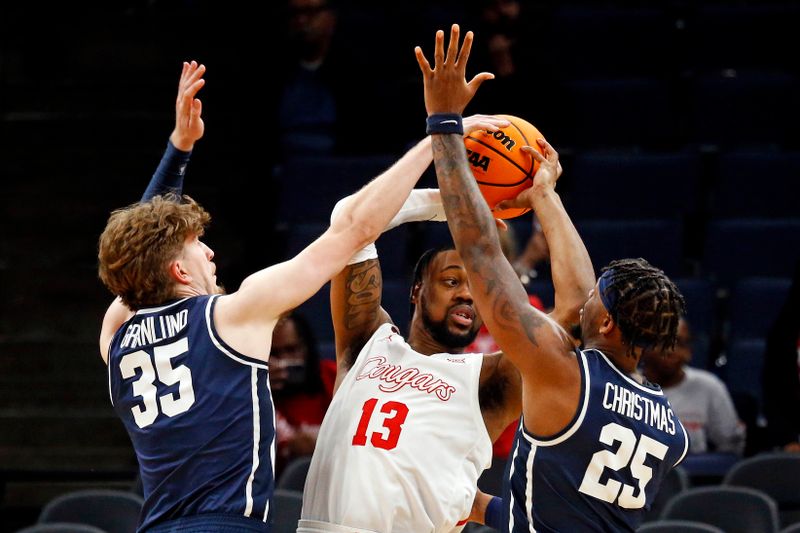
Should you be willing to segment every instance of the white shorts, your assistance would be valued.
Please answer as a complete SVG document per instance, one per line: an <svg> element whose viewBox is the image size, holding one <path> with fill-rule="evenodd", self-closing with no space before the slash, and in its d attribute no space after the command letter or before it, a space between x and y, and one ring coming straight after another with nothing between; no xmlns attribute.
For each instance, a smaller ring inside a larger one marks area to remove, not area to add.
<svg viewBox="0 0 800 533"><path fill-rule="evenodd" d="M301 519L298 524L297 533L370 533L379 533L371 530L362 529L312 520Z"/></svg>

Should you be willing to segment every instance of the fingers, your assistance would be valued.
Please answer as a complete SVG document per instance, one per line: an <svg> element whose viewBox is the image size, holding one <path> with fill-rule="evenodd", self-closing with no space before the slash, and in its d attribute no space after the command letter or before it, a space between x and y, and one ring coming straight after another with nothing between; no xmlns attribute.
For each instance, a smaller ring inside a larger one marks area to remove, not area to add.
<svg viewBox="0 0 800 533"><path fill-rule="evenodd" d="M494 207L493 211L499 211L507 209L520 208L525 208L530 207L528 203L518 197L515 198L501 201Z"/></svg>
<svg viewBox="0 0 800 533"><path fill-rule="evenodd" d="M544 155L537 150L533 147L525 145L521 149L522 151L528 154L536 161L540 163L547 161Z"/></svg>
<svg viewBox="0 0 800 533"><path fill-rule="evenodd" d="M474 38L474 35L472 31L468 31L465 37L461 50L457 59L455 63L457 67L461 68L463 70L466 68Z"/></svg>
<svg viewBox="0 0 800 533"><path fill-rule="evenodd" d="M419 66L424 76L426 76L431 73L432 70L429 63L422 50L421 47L417 46L414 51Z"/></svg>
<svg viewBox="0 0 800 533"><path fill-rule="evenodd" d="M486 72L481 72L483 73L478 74L470 81L468 85L473 93L473 94L484 81L494 79L494 74Z"/></svg>
<svg viewBox="0 0 800 533"><path fill-rule="evenodd" d="M557 151L543 138L539 138L541 139L537 139L537 142L541 148L542 147L544 153L548 160L553 161L558 161L558 156L559 158Z"/></svg>
<svg viewBox="0 0 800 533"><path fill-rule="evenodd" d="M201 100L198 99L194 99L192 103L192 116L195 117L200 117L202 113L202 104Z"/></svg>
<svg viewBox="0 0 800 533"><path fill-rule="evenodd" d="M498 230L499 231L507 231L508 227L504 220L495 218L495 223Z"/></svg>
<svg viewBox="0 0 800 533"><path fill-rule="evenodd" d="M183 97L191 100L204 85L206 81L202 78L195 81L189 86L184 90Z"/></svg>
<svg viewBox="0 0 800 533"><path fill-rule="evenodd" d="M444 32L439 29L436 33L435 41L434 64L434 68L439 68L443 65L445 60L444 51Z"/></svg>
<svg viewBox="0 0 800 533"><path fill-rule="evenodd" d="M452 63L454 64L457 60L458 52L459 41L460 31L458 24L453 24L451 28L450 40L449 43L446 57L445 58L445 64Z"/></svg>

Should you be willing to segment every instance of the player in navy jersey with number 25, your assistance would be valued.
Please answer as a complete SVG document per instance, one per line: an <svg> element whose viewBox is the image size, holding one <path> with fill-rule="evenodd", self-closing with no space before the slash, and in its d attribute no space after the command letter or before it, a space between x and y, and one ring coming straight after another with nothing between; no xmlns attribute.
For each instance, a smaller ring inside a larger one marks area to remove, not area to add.
<svg viewBox="0 0 800 533"><path fill-rule="evenodd" d="M510 460L503 499L484 497L485 522L505 532L635 531L666 473L683 459L689 439L659 387L648 384L635 371L643 346L673 347L678 323L685 306L681 294L665 274L642 259L615 260L605 269L582 309L580 322L585 349L576 350L564 328L530 305L516 274L501 252L493 218L468 166L462 139L452 124L457 122L469 95L466 82L453 66L458 50L459 28L453 25L446 54L443 32L437 33L433 70L419 47L415 52L423 74L429 130L432 134L435 165L446 216L456 247L466 266L472 294L481 316L504 354L518 367L522 378L523 414ZM579 243L557 235L568 225L554 223L566 215L555 192L558 155L546 141L538 139L544 155L528 150L541 165L531 188L516 199L500 204L497 209L534 205L548 242ZM553 270L564 267L554 262Z"/></svg>
<svg viewBox="0 0 800 533"><path fill-rule="evenodd" d="M184 164L194 143L203 133L200 102L195 96L203 84L204 67L185 62L177 102L177 120L168 151L141 202L113 212L99 242L99 274L104 283L117 297L104 316L100 338L100 353L108 365L110 397L131 438L140 466L145 503L138 531L212 533L235 531L269 531L270 500L274 485L274 413L268 379L268 359L273 328L281 315L305 301L345 266L353 254L377 238L408 197L419 176L390 169L360 190L341 210L324 233L293 259L257 272L245 279L237 292L224 296L216 282L214 254L200 239L211 217L192 198L180 195Z"/></svg>

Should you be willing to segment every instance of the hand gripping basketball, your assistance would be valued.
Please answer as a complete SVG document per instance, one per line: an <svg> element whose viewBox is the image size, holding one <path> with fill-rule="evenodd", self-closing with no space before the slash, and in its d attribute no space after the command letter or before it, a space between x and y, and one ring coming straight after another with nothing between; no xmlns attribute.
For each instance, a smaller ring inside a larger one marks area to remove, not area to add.
<svg viewBox="0 0 800 533"><path fill-rule="evenodd" d="M468 84L465 78L465 71L473 40L473 33L468 31L459 52L459 38L460 30L458 25L454 24L451 29L450 41L445 55L444 40L444 32L440 30L436 32L434 60L435 59L433 70L419 46L415 47L415 55L423 75L425 104L428 115L447 113L461 114L483 81L494 78L493 74L485 72L478 74Z"/></svg>

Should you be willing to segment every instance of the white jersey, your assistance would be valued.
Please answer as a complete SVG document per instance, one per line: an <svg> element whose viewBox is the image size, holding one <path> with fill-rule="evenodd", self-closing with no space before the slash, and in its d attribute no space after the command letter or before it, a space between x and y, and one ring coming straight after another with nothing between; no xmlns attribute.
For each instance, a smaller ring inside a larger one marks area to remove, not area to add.
<svg viewBox="0 0 800 533"><path fill-rule="evenodd" d="M434 533L460 531L471 510L479 475L491 464L492 446L480 409L478 396L482 356L478 354L436 354L427 356L414 351L391 324L384 324L375 333L361 352L336 393L322 424L305 486L300 531L350 531Z"/></svg>

